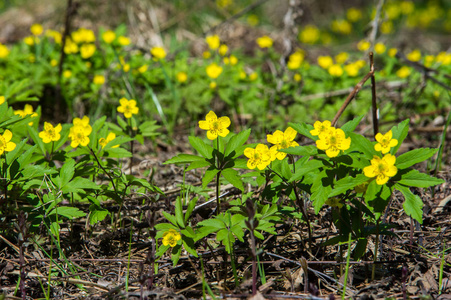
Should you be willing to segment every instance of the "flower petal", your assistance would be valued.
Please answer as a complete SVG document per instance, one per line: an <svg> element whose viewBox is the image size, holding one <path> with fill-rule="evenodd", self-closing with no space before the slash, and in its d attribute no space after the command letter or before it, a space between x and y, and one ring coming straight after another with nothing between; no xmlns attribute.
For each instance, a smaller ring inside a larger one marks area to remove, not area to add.
<svg viewBox="0 0 451 300"><path fill-rule="evenodd" d="M291 127L289 127L285 130L284 135L285 139L287 139L289 141L293 141L295 138L297 133L298 132Z"/></svg>
<svg viewBox="0 0 451 300"><path fill-rule="evenodd" d="M5 140L6 144L7 143L11 140L12 136L12 132L10 130L6 129L3 134L4 135L2 135Z"/></svg>

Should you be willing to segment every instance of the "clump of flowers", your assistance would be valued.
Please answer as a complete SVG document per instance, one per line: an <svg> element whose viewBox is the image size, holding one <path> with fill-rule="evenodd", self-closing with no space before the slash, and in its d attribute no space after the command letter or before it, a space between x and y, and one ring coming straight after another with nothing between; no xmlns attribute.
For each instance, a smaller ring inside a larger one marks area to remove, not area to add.
<svg viewBox="0 0 451 300"><path fill-rule="evenodd" d="M316 142L317 148L326 152L326 155L331 158L338 156L339 152L346 150L350 148L351 141L350 137L346 138L344 131L331 126L331 122L327 120L323 122L316 121L314 124L314 129L309 132L314 136L318 136L319 139Z"/></svg>
<svg viewBox="0 0 451 300"><path fill-rule="evenodd" d="M375 155L371 161L371 165L366 167L363 169L364 175L371 178L376 177L376 182L378 185L382 185L388 182L389 178L395 176L397 173L397 167L395 166L396 158L393 154L387 154L381 158Z"/></svg>
<svg viewBox="0 0 451 300"><path fill-rule="evenodd" d="M293 70L298 69L301 65L304 60L305 56L304 51L300 50L297 50L297 51L290 55L288 60L287 67L288 69Z"/></svg>
<svg viewBox="0 0 451 300"><path fill-rule="evenodd" d="M374 147L376 151L380 151L384 154L388 153L391 150L389 149L398 145L398 140L392 138L392 131L390 130L385 134L377 133L375 137L375 138L378 143Z"/></svg>
<svg viewBox="0 0 451 300"><path fill-rule="evenodd" d="M211 36L207 36L205 40L208 45L208 46L211 50L215 50L219 48L220 44L220 39L218 35L213 35Z"/></svg>
<svg viewBox="0 0 451 300"><path fill-rule="evenodd" d="M10 130L6 129L2 135L0 135L0 155L1 155L5 152L9 152L15 149L16 145L14 142L11 142L12 137L12 133Z"/></svg>
<svg viewBox="0 0 451 300"><path fill-rule="evenodd" d="M102 38L105 43L110 44L116 39L116 35L114 31L108 30L109 31L105 31L102 35Z"/></svg>
<svg viewBox="0 0 451 300"><path fill-rule="evenodd" d="M36 117L39 115L33 111L33 107L29 104L26 104L23 110L15 110L14 113L15 115L19 115L23 118L28 117L26 116L31 115L31 117ZM31 122L27 124L30 126L34 125L33 124L33 122Z"/></svg>
<svg viewBox="0 0 451 300"><path fill-rule="evenodd" d="M249 169L253 169L257 168L261 170L265 169L275 158L275 151L271 151L266 144L259 144L254 148L246 148L244 151L244 155L248 158L247 166Z"/></svg>
<svg viewBox="0 0 451 300"><path fill-rule="evenodd" d="M293 140L295 139L297 133L293 128L289 127L284 131L286 132L283 132L279 130L275 131L273 135L269 134L267 136L267 141L272 144L274 144L274 146L272 146L270 150L275 153L276 158L280 160L282 160L286 157L287 153L281 152L278 150L299 146L299 144Z"/></svg>
<svg viewBox="0 0 451 300"><path fill-rule="evenodd" d="M89 137L92 131L92 127L89 124L89 119L86 115L82 119L78 118L73 119L73 124L74 126L70 128L69 138L71 139L71 147L74 148L78 147L79 145L83 146L87 146L88 145L90 140Z"/></svg>
<svg viewBox="0 0 451 300"><path fill-rule="evenodd" d="M180 233L173 229L169 229L169 230L163 233L163 237L162 244L165 246L175 247L176 246L178 241L181 240L181 236Z"/></svg>
<svg viewBox="0 0 451 300"><path fill-rule="evenodd" d="M207 130L207 138L211 140L215 140L218 136L225 137L229 134L229 130L227 128L230 126L231 122L229 118L230 117L225 116L218 118L216 114L212 111L210 111L206 116L206 120L203 120L199 121L199 127L204 130Z"/></svg>
<svg viewBox="0 0 451 300"><path fill-rule="evenodd" d="M61 124L58 124L55 128L51 123L45 122L44 121L44 126L43 131L39 132L39 136L43 141L45 143L49 143L54 141L58 141L61 137L60 133L62 129L62 128Z"/></svg>
<svg viewBox="0 0 451 300"><path fill-rule="evenodd" d="M273 41L270 37L265 35L266 36L258 37L256 41L259 47L263 49L264 48L271 48L273 45Z"/></svg>
<svg viewBox="0 0 451 300"><path fill-rule="evenodd" d="M158 61L166 57L166 52L163 47L154 47L150 50L152 57L153 55L154 60Z"/></svg>
<svg viewBox="0 0 451 300"><path fill-rule="evenodd" d="M209 77L213 79L217 79L221 74L223 70L223 68L215 63L212 63L206 67L206 72L208 76Z"/></svg>
<svg viewBox="0 0 451 300"><path fill-rule="evenodd" d="M139 110L139 108L135 105L137 104L135 100L131 99L131 100L124 98L119 99L120 105L117 109L117 111L124 114L125 118L129 119L130 118L131 118L133 114L138 114Z"/></svg>

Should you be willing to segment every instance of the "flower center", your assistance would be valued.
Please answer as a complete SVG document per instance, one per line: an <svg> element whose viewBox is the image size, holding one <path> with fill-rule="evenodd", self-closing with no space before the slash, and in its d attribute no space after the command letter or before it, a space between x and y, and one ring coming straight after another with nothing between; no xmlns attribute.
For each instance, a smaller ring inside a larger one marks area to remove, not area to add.
<svg viewBox="0 0 451 300"><path fill-rule="evenodd" d="M220 126L219 122L217 121L213 121L211 125L213 131L214 130L219 130Z"/></svg>
<svg viewBox="0 0 451 300"><path fill-rule="evenodd" d="M282 140L281 144L281 148L284 149L289 148L289 142L286 140Z"/></svg>
<svg viewBox="0 0 451 300"><path fill-rule="evenodd" d="M4 148L6 145L6 143L3 137L0 136L0 149Z"/></svg>
<svg viewBox="0 0 451 300"><path fill-rule="evenodd" d="M383 173L386 169L386 168L385 164L381 163L378 165L378 168L379 172Z"/></svg>

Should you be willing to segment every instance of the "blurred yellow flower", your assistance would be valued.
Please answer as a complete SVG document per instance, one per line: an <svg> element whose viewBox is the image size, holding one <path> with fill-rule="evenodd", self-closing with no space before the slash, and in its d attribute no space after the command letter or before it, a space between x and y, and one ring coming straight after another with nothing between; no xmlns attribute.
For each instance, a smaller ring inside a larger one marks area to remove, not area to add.
<svg viewBox="0 0 451 300"><path fill-rule="evenodd" d="M15 149L16 145L14 142L11 142L12 136L13 136L11 131L7 129L6 129L0 137L0 155L1 155L5 152L9 152Z"/></svg>
<svg viewBox="0 0 451 300"><path fill-rule="evenodd" d="M294 140L297 134L296 130L290 127L289 127L283 132L277 129L272 135L270 134L267 135L267 141L273 145L270 150L274 152L275 152L276 158L280 160L282 160L286 157L287 153L281 152L279 150L298 146L300 145L296 142Z"/></svg>
<svg viewBox="0 0 451 300"><path fill-rule="evenodd" d="M386 46L382 43L376 43L374 47L374 49L375 53L379 54L383 54L386 50Z"/></svg>
<svg viewBox="0 0 451 300"><path fill-rule="evenodd" d="M399 4L401 13L406 15L410 14L414 11L415 7L414 3L411 1L403 1Z"/></svg>
<svg viewBox="0 0 451 300"><path fill-rule="evenodd" d="M209 77L213 79L217 79L220 75L222 73L223 69L222 67L217 65L216 63L212 63L206 67L206 72Z"/></svg>
<svg viewBox="0 0 451 300"><path fill-rule="evenodd" d="M5 58L9 55L10 51L9 50L6 46L1 43L0 44L0 58Z"/></svg>
<svg viewBox="0 0 451 300"><path fill-rule="evenodd" d="M218 52L221 56L225 56L228 50L228 46L224 44L223 44L218 48Z"/></svg>
<svg viewBox="0 0 451 300"><path fill-rule="evenodd" d="M450 65L451 63L451 53L448 53L443 51L438 54L437 54L436 58L436 62L441 63L443 65Z"/></svg>
<svg viewBox="0 0 451 300"><path fill-rule="evenodd" d="M214 90L215 88L216 90L217 84L215 81L213 81L209 83L209 85L210 89Z"/></svg>
<svg viewBox="0 0 451 300"><path fill-rule="evenodd" d="M208 51L204 51L203 54L203 58L206 59L210 58L211 57L211 53Z"/></svg>
<svg viewBox="0 0 451 300"><path fill-rule="evenodd" d="M357 76L359 72L360 68L359 64L357 63L351 63L344 66L344 70L347 74L348 76L353 77Z"/></svg>
<svg viewBox="0 0 451 300"><path fill-rule="evenodd" d="M58 124L55 128L51 123L45 122L44 121L44 126L43 131L39 132L39 136L43 141L45 143L49 143L53 141L59 141L61 137L60 133L62 129L62 128L61 124Z"/></svg>
<svg viewBox="0 0 451 300"><path fill-rule="evenodd" d="M41 24L34 24L30 27L30 31L34 36L38 36L42 34L43 32L43 28Z"/></svg>
<svg viewBox="0 0 451 300"><path fill-rule="evenodd" d="M300 32L299 36L299 40L303 43L308 44L315 44L319 39L320 35L320 31L316 26L312 25L306 25L304 29Z"/></svg>
<svg viewBox="0 0 451 300"><path fill-rule="evenodd" d="M302 79L302 78L301 74L297 73L295 74L294 74L293 78L296 82L300 82Z"/></svg>
<svg viewBox="0 0 451 300"><path fill-rule="evenodd" d="M220 40L218 35L214 35L210 36L207 36L205 39L206 42L211 50L215 50L219 48L220 44Z"/></svg>
<svg viewBox="0 0 451 300"><path fill-rule="evenodd" d="M148 66L146 65L142 65L142 66L138 68L138 70L140 73L144 73L148 70Z"/></svg>
<svg viewBox="0 0 451 300"><path fill-rule="evenodd" d="M355 22L359 21L362 17L362 13L361 10L355 7L352 7L348 9L346 15L347 19L351 22Z"/></svg>
<svg viewBox="0 0 451 300"><path fill-rule="evenodd" d="M381 24L380 29L381 33L385 34L389 34L393 32L393 23L390 21L386 21Z"/></svg>
<svg viewBox="0 0 451 300"><path fill-rule="evenodd" d="M130 118L131 118L133 114L138 114L139 110L140 109L136 106L137 102L135 100L131 99L132 100L127 100L126 98L122 98L118 101L120 102L120 106L117 109L117 111L124 114L125 118L129 119Z"/></svg>
<svg viewBox="0 0 451 300"><path fill-rule="evenodd" d="M181 236L180 233L173 229L169 229L169 230L163 233L163 238L162 242L163 246L167 246L174 247L176 246L178 241L181 240Z"/></svg>
<svg viewBox="0 0 451 300"><path fill-rule="evenodd" d="M335 57L335 59L336 63L341 64L345 63L349 56L350 55L346 52L342 52L338 54Z"/></svg>
<svg viewBox="0 0 451 300"><path fill-rule="evenodd" d="M0 105L4 103L5 103L6 99L5 101L5 96L0 96Z"/></svg>
<svg viewBox="0 0 451 300"><path fill-rule="evenodd" d="M45 35L46 33L46 36L53 38L54 42L58 44L61 44L62 40L62 36L60 32L53 30L47 29Z"/></svg>
<svg viewBox="0 0 451 300"><path fill-rule="evenodd" d="M340 33L346 35L350 34L352 30L352 26L350 22L346 20L334 20L332 23L331 27L332 31Z"/></svg>
<svg viewBox="0 0 451 300"><path fill-rule="evenodd" d="M328 72L331 76L338 77L342 76L343 74L343 70L340 64L334 64L328 68Z"/></svg>
<svg viewBox="0 0 451 300"><path fill-rule="evenodd" d="M96 39L95 36L94 32L92 30L84 28L79 28L78 30L73 32L71 35L73 41L78 44L85 43L94 43Z"/></svg>
<svg viewBox="0 0 451 300"><path fill-rule="evenodd" d="M259 23L259 19L257 15L253 14L252 14L248 16L246 20L247 20L247 23L251 26L257 26Z"/></svg>
<svg viewBox="0 0 451 300"><path fill-rule="evenodd" d="M50 64L53 68L54 67L58 65L58 61L56 59L52 59L50 62Z"/></svg>
<svg viewBox="0 0 451 300"><path fill-rule="evenodd" d="M378 142L374 147L375 150L383 153L384 154L388 153L392 147L394 147L398 144L398 140L394 139L392 139L392 131L390 130L385 134L377 133L375 137L376 141Z"/></svg>
<svg viewBox="0 0 451 300"><path fill-rule="evenodd" d="M333 65L333 59L329 56L319 56L317 60L320 67L324 69L327 69Z"/></svg>
<svg viewBox="0 0 451 300"><path fill-rule="evenodd" d="M93 44L83 44L80 48L80 54L83 59L87 59L91 57L92 57L96 50L96 46Z"/></svg>
<svg viewBox="0 0 451 300"><path fill-rule="evenodd" d="M258 74L255 72L251 72L253 73L249 74L249 79L250 81L254 81L258 78Z"/></svg>
<svg viewBox="0 0 451 300"><path fill-rule="evenodd" d="M271 48L273 45L273 41L269 36L265 35L266 36L258 37L256 41L259 47L262 48Z"/></svg>
<svg viewBox="0 0 451 300"><path fill-rule="evenodd" d="M73 40L69 39L70 38L66 39L65 47L64 48L64 52L67 54L73 54L78 52L79 50L79 48L77 44L72 41Z"/></svg>
<svg viewBox="0 0 451 300"><path fill-rule="evenodd" d="M186 72L182 72L182 71L176 74L177 81L181 83L183 83L187 81L188 77Z"/></svg>
<svg viewBox="0 0 451 300"><path fill-rule="evenodd" d="M371 43L365 40L361 40L357 45L358 50L363 51L365 51L369 49L371 45Z"/></svg>
<svg viewBox="0 0 451 300"><path fill-rule="evenodd" d="M414 62L418 62L421 58L421 52L417 49L414 50L410 52L406 55L407 59Z"/></svg>
<svg viewBox="0 0 451 300"><path fill-rule="evenodd" d="M238 60L236 56L232 55L230 55L229 60L231 66L232 64L232 66L237 64L238 62Z"/></svg>
<svg viewBox="0 0 451 300"><path fill-rule="evenodd" d="M119 44L123 46L126 46L130 44L131 42L129 38L124 36L119 36L118 39Z"/></svg>
<svg viewBox="0 0 451 300"><path fill-rule="evenodd" d="M387 56L394 57L395 57L395 56L397 53L397 49L395 48L390 48L387 53L389 55Z"/></svg>
<svg viewBox="0 0 451 300"><path fill-rule="evenodd" d="M93 79L93 83L97 85L103 85L105 82L105 77L102 75L95 75Z"/></svg>
<svg viewBox="0 0 451 300"><path fill-rule="evenodd" d="M112 132L110 132L107 136L106 138L100 138L99 141L100 146L101 144L102 149L110 142L114 140L116 138L116 134ZM120 146L118 145L114 145L116 146L112 146L111 148L117 148Z"/></svg>
<svg viewBox="0 0 451 300"><path fill-rule="evenodd" d="M397 167L394 166L396 161L396 157L391 154L387 154L382 158L374 155L371 161L371 165L366 167L363 169L364 175L371 178L376 176L376 182L378 185L382 185L388 182L389 178L395 176L397 173Z"/></svg>
<svg viewBox="0 0 451 300"><path fill-rule="evenodd" d="M72 76L72 72L70 70L67 70L63 71L63 77L68 78L70 78Z"/></svg>
<svg viewBox="0 0 451 300"><path fill-rule="evenodd" d="M162 59L166 57L166 52L163 47L154 47L150 50L152 57L153 55L154 60L158 60Z"/></svg>
<svg viewBox="0 0 451 300"><path fill-rule="evenodd" d="M36 117L39 115L33 111L33 107L29 104L25 104L24 109L22 110L15 110L14 113L15 115L19 115L23 118L27 117L29 115L32 117ZM33 125L33 122L29 122L28 125L31 126Z"/></svg>
<svg viewBox="0 0 451 300"><path fill-rule="evenodd" d="M24 43L30 46L32 46L36 43L39 43L38 37L37 39L35 36L28 36L23 39Z"/></svg>
<svg viewBox="0 0 451 300"><path fill-rule="evenodd" d="M406 66L402 66L396 73L396 75L400 78L404 78L408 77L411 73L411 69L410 68Z"/></svg>
<svg viewBox="0 0 451 300"><path fill-rule="evenodd" d="M244 150L244 154L248 159L247 166L249 169L253 169L257 168L261 170L265 169L275 158L275 152L271 152L267 145L262 144L258 144L255 148L247 148Z"/></svg>
<svg viewBox="0 0 451 300"><path fill-rule="evenodd" d="M230 117L225 116L218 118L216 114L212 111L210 111L206 116L206 120L203 120L199 121L199 127L204 130L207 130L207 138L211 140L215 140L218 136L225 137L229 134L229 130L226 128L230 126L231 122L229 118Z"/></svg>
<svg viewBox="0 0 451 300"><path fill-rule="evenodd" d="M110 44L116 39L116 35L114 31L108 30L102 34L102 38L105 43Z"/></svg>
<svg viewBox="0 0 451 300"><path fill-rule="evenodd" d="M287 67L288 69L293 70L298 69L301 65L304 60L305 56L304 52L301 50L297 50L297 51L290 55L288 60Z"/></svg>

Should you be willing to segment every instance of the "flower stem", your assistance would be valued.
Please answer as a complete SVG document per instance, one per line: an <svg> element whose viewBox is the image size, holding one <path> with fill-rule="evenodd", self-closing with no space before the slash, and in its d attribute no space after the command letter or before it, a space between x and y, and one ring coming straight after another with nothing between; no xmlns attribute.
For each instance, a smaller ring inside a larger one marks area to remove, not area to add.
<svg viewBox="0 0 451 300"><path fill-rule="evenodd" d="M221 172L219 171L216 175L216 200L217 204L216 215L219 215L220 211L220 178ZM220 170L219 145L219 137L217 137L216 140L217 156L216 154L217 164L217 169Z"/></svg>

